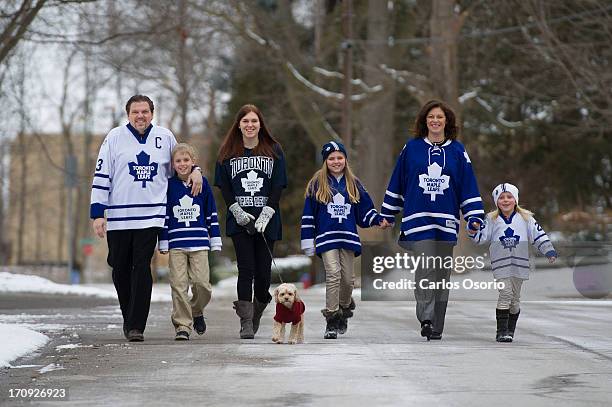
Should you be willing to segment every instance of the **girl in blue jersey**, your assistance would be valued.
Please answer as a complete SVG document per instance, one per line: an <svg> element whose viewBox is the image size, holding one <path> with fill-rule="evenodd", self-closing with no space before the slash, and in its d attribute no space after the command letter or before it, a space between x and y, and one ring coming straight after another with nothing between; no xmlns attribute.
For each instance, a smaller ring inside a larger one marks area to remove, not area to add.
<svg viewBox="0 0 612 407"><path fill-rule="evenodd" d="M380 215L392 223L397 213L402 211L400 245L409 250L416 256L421 256L428 261L415 271L416 288L415 293L417 317L421 324L421 335L430 339L441 339L444 325L449 290L447 288L451 271L448 259L452 258L453 248L457 241L460 211L466 221L470 216L483 217L484 211L470 159L463 145L456 140L458 129L453 110L443 102L433 100L426 103L419 112L414 125L415 138L407 142L400 155L388 185Z"/></svg>
<svg viewBox="0 0 612 407"><path fill-rule="evenodd" d="M316 172L306 187L304 207L301 224L301 247L307 255L316 254L322 258L326 272L326 307L322 311L327 322L324 339L336 339L338 333L342 334L346 332L348 318L352 317L355 304L352 295L354 280L353 266L355 257L361 254L361 246L357 226L365 228L375 225L388 226L375 209L371 199L365 188L352 172L347 160L347 154L343 144L332 141L324 145L321 153L324 161L321 169Z"/></svg>

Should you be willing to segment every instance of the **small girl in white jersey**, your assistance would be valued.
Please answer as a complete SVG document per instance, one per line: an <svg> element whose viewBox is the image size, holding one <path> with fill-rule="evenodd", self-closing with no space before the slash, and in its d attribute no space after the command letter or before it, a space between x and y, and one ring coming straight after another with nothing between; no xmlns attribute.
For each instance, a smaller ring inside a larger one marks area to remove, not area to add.
<svg viewBox="0 0 612 407"><path fill-rule="evenodd" d="M468 234L477 245L489 244L491 264L494 278L499 282L503 283L504 287L500 289L496 312L497 325L496 342L512 342L517 322L520 312L520 292L523 281L529 279L530 262L529 255L529 244L533 244L551 263L556 260L557 254L548 236L534 218L531 212L519 206L519 191L517 187L507 182L499 185L494 189L492 195L497 209L487 214L484 224L480 218L471 217L468 221Z"/></svg>

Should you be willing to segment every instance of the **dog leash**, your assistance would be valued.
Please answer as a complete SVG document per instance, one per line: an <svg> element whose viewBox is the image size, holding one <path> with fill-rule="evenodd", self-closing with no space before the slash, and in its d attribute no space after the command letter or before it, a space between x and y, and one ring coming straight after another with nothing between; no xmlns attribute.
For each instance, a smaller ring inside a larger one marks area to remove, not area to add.
<svg viewBox="0 0 612 407"><path fill-rule="evenodd" d="M267 249L271 257L272 262L280 280L281 284L284 283L280 270L277 265L276 266L275 260L264 233L262 231L261 234L262 236Z"/></svg>

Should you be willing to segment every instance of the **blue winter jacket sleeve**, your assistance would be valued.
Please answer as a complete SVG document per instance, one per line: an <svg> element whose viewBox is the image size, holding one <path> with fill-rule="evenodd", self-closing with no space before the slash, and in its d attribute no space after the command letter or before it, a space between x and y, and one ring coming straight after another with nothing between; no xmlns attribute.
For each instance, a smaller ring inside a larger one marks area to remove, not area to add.
<svg viewBox="0 0 612 407"><path fill-rule="evenodd" d="M390 223L394 223L396 214L403 210L404 202L404 184L403 180L408 169L408 164L405 158L407 150L405 145L400 154L390 179L384 198L381 210L381 216L387 219Z"/></svg>
<svg viewBox="0 0 612 407"><path fill-rule="evenodd" d="M211 251L221 250L222 243L215 200L210 185L205 178L202 193L204 197L205 205L205 221L208 231L210 242Z"/></svg>
<svg viewBox="0 0 612 407"><path fill-rule="evenodd" d="M465 221L472 217L484 219L485 213L481 197L479 191L475 175L472 168L471 161L464 147L459 142L460 152L463 156L462 159L461 180L457 183L458 195L461 212Z"/></svg>
<svg viewBox="0 0 612 407"><path fill-rule="evenodd" d="M304 207L301 220L301 249L304 250L314 248L314 241L316 229L315 218L317 206L317 203L314 197L309 196L305 198Z"/></svg>
<svg viewBox="0 0 612 407"><path fill-rule="evenodd" d="M358 183L358 187L360 195L360 200L356 205L356 212L355 214L358 227L366 228L377 225L379 225L382 220L381 215L377 212L375 208L372 200L364 186L360 183Z"/></svg>

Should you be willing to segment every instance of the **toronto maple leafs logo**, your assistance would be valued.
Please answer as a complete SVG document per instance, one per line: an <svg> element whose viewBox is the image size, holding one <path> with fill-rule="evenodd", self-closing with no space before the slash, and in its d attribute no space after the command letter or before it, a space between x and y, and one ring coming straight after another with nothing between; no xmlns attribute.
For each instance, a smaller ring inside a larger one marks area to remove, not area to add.
<svg viewBox="0 0 612 407"><path fill-rule="evenodd" d="M128 163L129 170L129 174L134 177L134 182L142 182L142 188L146 188L146 181L150 182L153 181L153 177L157 175L158 169L158 163L150 162L151 156L142 151L136 156L137 160L137 163L133 162Z"/></svg>
<svg viewBox="0 0 612 407"><path fill-rule="evenodd" d="M351 205L345 203L345 199L343 195L337 192L333 197L333 202L329 202L327 205L327 211L333 219L337 219L339 223L342 223L342 220L347 218L350 213Z"/></svg>
<svg viewBox="0 0 612 407"><path fill-rule="evenodd" d="M185 194L179 201L179 205L173 206L173 213L178 222L184 222L186 227L190 227L190 222L197 222L197 219L200 214L200 206L197 204L193 204L193 198Z"/></svg>
<svg viewBox="0 0 612 407"><path fill-rule="evenodd" d="M498 237L501 242L501 243L505 249L509 249L511 251L518 246L519 240L520 240L520 236L516 235L515 234L514 230L512 228L508 227L504 232L504 236Z"/></svg>
<svg viewBox="0 0 612 407"><path fill-rule="evenodd" d="M437 195L443 195L445 190L449 187L449 175L442 175L442 167L437 163L435 162L427 167L428 173L419 175L419 185L423 190L423 194L430 194L431 201L435 201Z"/></svg>
<svg viewBox="0 0 612 407"><path fill-rule="evenodd" d="M260 191L263 185L263 178L259 178L257 173L252 170L247 173L247 177L241 179L242 186L245 192L250 193L253 197L255 193Z"/></svg>

